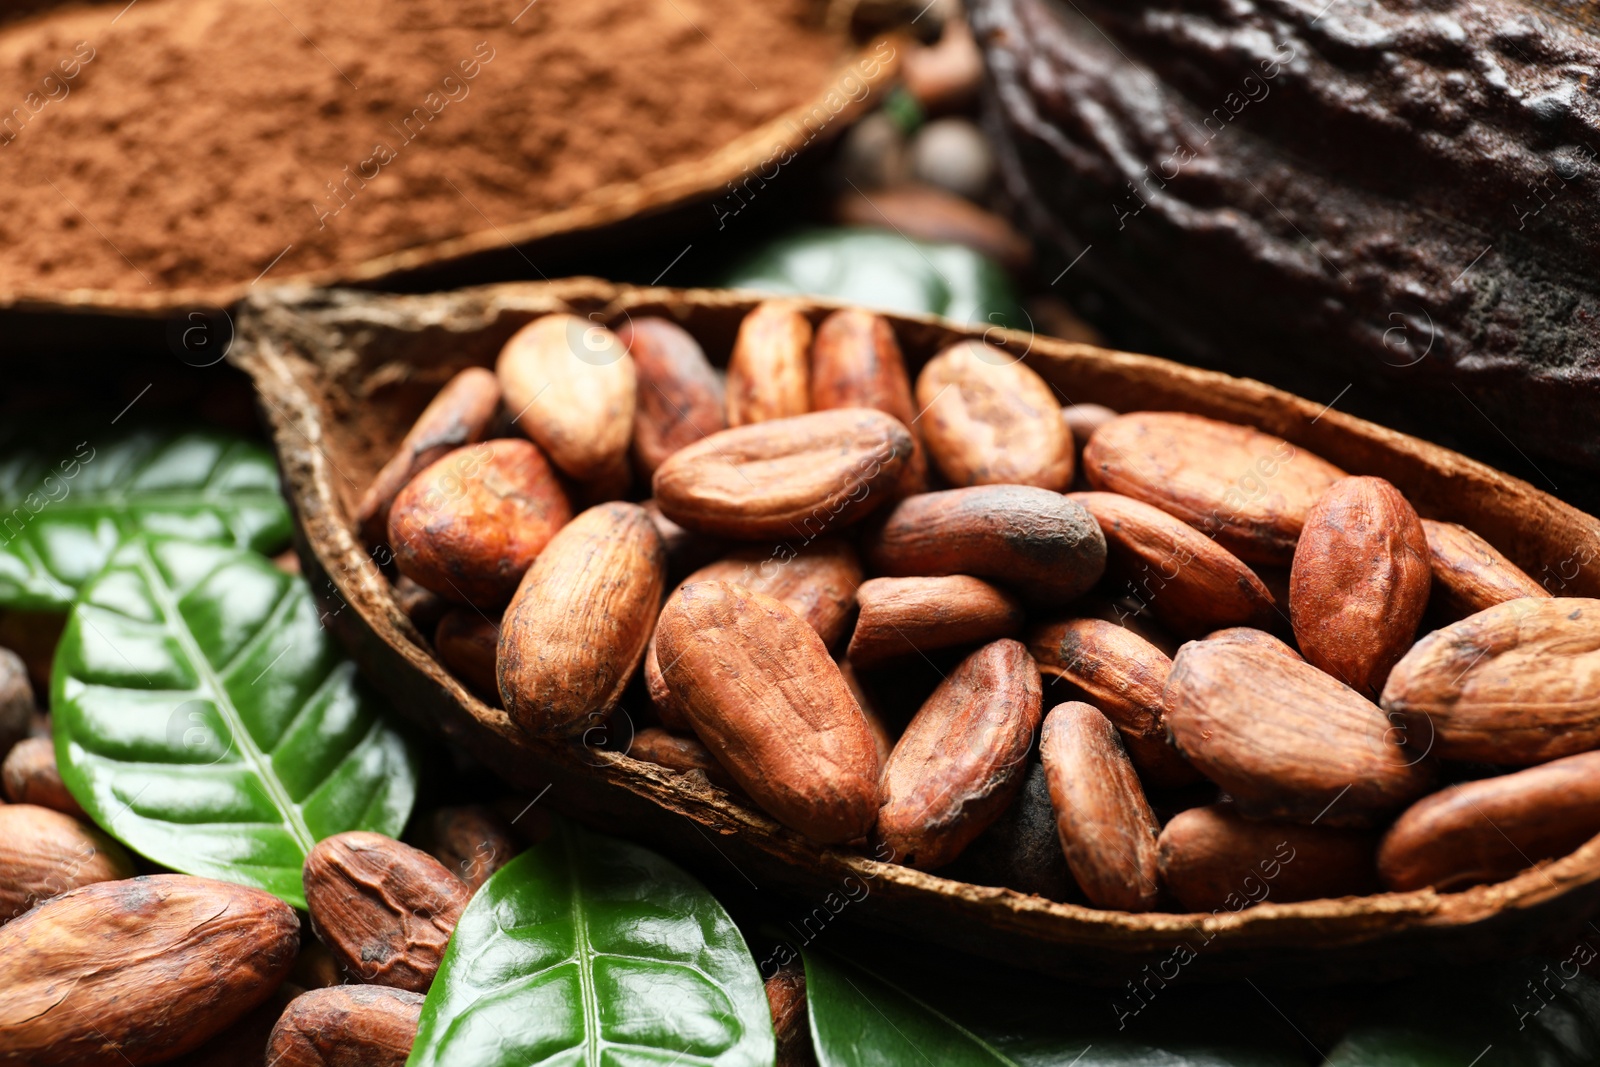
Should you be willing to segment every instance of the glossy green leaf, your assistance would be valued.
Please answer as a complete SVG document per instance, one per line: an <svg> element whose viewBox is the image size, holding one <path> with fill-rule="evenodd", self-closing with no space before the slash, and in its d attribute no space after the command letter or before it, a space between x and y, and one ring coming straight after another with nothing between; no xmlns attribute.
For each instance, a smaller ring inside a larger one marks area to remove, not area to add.
<svg viewBox="0 0 1600 1067"><path fill-rule="evenodd" d="M379 705L332 643L306 584L250 551L143 535L121 545L101 574L86 584L62 635L53 668L53 719L58 763L66 785L96 823L131 848L174 870L260 887L303 909L301 865L315 841L354 828L399 835L414 801L416 768L405 742L379 715Z"/></svg>
<svg viewBox="0 0 1600 1067"><path fill-rule="evenodd" d="M776 1053L763 982L741 934L716 900L682 869L648 850L559 822L552 837L502 868L478 891L460 919L425 1004L410 1067L536 1067L540 1065L769 1067Z"/></svg>
<svg viewBox="0 0 1600 1067"><path fill-rule="evenodd" d="M290 531L289 515L279 492L276 467L270 452L258 444L219 433L142 430L109 436L93 431L40 434L14 427L0 443L0 607L65 612L82 584L97 574L118 545L135 533L150 532L265 551L284 544Z"/></svg>

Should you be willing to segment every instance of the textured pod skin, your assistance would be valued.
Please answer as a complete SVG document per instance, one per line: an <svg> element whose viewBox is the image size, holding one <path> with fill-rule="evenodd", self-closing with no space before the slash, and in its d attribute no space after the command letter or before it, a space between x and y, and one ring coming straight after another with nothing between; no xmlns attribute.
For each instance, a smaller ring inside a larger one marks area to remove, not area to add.
<svg viewBox="0 0 1600 1067"><path fill-rule="evenodd" d="M6 799L12 803L37 805L63 813L86 823L90 821L63 782L56 761L54 741L49 737L29 737L15 744L0 763L0 778Z"/></svg>
<svg viewBox="0 0 1600 1067"><path fill-rule="evenodd" d="M1247 427L1183 413L1141 412L1121 416L1097 430L1084 450L1085 475L1094 489L1122 494L1164 510L1212 538L1226 550L1249 564L1289 564L1310 507L1345 473L1325 461L1277 437Z"/></svg>
<svg viewBox="0 0 1600 1067"><path fill-rule="evenodd" d="M93 884L58 896L0 928L0 973L6 974L7 992L0 1000L0 1062L43 1067L136 1067L161 1062L198 1047L270 996L291 970L299 943L299 921L292 907L261 890L181 875L159 875Z"/></svg>
<svg viewBox="0 0 1600 1067"><path fill-rule="evenodd" d="M1206 640L1185 644L1174 661L1164 693L1167 722L1177 746L1199 770L1229 793L1245 816L1330 826L1368 826L1427 791L1433 775L1425 751L1411 751L1412 732L1398 729L1384 712L1332 677L1297 658L1251 640Z"/></svg>
<svg viewBox="0 0 1600 1067"><path fill-rule="evenodd" d="M28 804L0 805L0 924L10 921L38 903L84 885L129 878L134 874L133 864L122 847L96 828L55 810Z"/></svg>
<svg viewBox="0 0 1600 1067"><path fill-rule="evenodd" d="M389 987L344 985L315 990L298 995L286 1008L273 1029L268 1044L266 1062L276 1067L403 1067L414 1044L424 998L420 993Z"/></svg>
<svg viewBox="0 0 1600 1067"><path fill-rule="evenodd" d="M588 509L557 534L528 571L502 621L496 664L501 698L508 713L519 726L538 736L578 735L612 711L642 657L665 585L665 552L655 526L641 507L618 501Z"/></svg>
<svg viewBox="0 0 1600 1067"><path fill-rule="evenodd" d="M1157 853L1158 824L1114 725L1096 709L1079 701L1060 704L1045 717L1040 739L1040 752L1056 816L1059 838L1075 880L1092 903L1102 907L1134 912L1155 910L1160 900Z"/></svg>
<svg viewBox="0 0 1600 1067"><path fill-rule="evenodd" d="M522 851L523 847L503 818L491 808L481 805L440 807L419 821L417 844L464 883L470 891L475 891L496 871Z"/></svg>
<svg viewBox="0 0 1600 1067"><path fill-rule="evenodd" d="M496 667L496 656L500 627L473 608L451 608L441 619L435 632L434 647L441 662L457 677L477 693L492 701L498 699Z"/></svg>
<svg viewBox="0 0 1600 1067"><path fill-rule="evenodd" d="M1016 800L966 849L945 875L974 884L1004 887L1058 901L1081 898L1061 844L1045 771L1041 762L1030 762Z"/></svg>
<svg viewBox="0 0 1600 1067"><path fill-rule="evenodd" d="M416 475L396 497L389 512L388 540L401 573L448 600L497 609L508 601L525 571L554 534L572 518L571 506L546 458L532 442L505 437L449 453Z"/></svg>
<svg viewBox="0 0 1600 1067"><path fill-rule="evenodd" d="M1089 510L1105 534L1108 548L1108 566L1121 581L1114 589L1148 606L1154 616L1182 637L1193 637L1218 628L1233 626L1267 627L1279 616L1273 595L1251 568L1210 538L1174 516L1141 501L1117 493L1083 492L1068 495Z"/></svg>
<svg viewBox="0 0 1600 1067"><path fill-rule="evenodd" d="M506 405L521 429L545 452L559 469L581 482L624 468L634 425L637 380L633 363L622 340L605 327L570 314L549 314L533 321L512 335L497 359L496 370Z"/></svg>
<svg viewBox="0 0 1600 1067"><path fill-rule="evenodd" d="M727 426L722 386L698 342L677 324L658 316L631 319L615 331L633 359L638 382L633 432L632 452L636 468L647 477L673 452Z"/></svg>
<svg viewBox="0 0 1600 1067"><path fill-rule="evenodd" d="M1435 754L1444 759L1527 765L1574 754L1600 746L1600 600L1579 598L1526 598L1502 603L1425 636L1396 665L1383 692L1382 706L1415 736L1432 738Z"/></svg>
<svg viewBox="0 0 1600 1067"><path fill-rule="evenodd" d="M1452 617L1458 619L1512 599L1527 597L1550 597L1551 593L1534 580L1476 533L1459 524L1422 519L1421 523L1426 537L1432 576L1432 600Z"/></svg>
<svg viewBox="0 0 1600 1067"><path fill-rule="evenodd" d="M966 574L993 579L1014 589L1029 602L1066 603L1089 591L1104 573L1106 557L1105 537L1087 510L1057 493L1028 486L981 486L918 495L900 502L866 538L863 551L872 570L888 576L907 577Z"/></svg>
<svg viewBox="0 0 1600 1067"><path fill-rule="evenodd" d="M1378 891L1375 860L1376 836L1368 832L1248 820L1224 804L1187 809L1173 817L1162 830L1158 840L1160 872L1165 889L1185 910L1199 912L1241 909L1265 901L1280 903L1365 894Z"/></svg>
<svg viewBox="0 0 1600 1067"><path fill-rule="evenodd" d="M902 496L927 490L927 458L917 423L919 410L913 405L911 384L894 331L885 318L862 309L844 308L830 313L817 328L811 352L811 411L853 407L873 408L887 413L906 425L913 437L913 448L897 488Z"/></svg>
<svg viewBox="0 0 1600 1067"><path fill-rule="evenodd" d="M698 736L744 790L775 819L825 845L849 841L866 835L876 817L878 760L872 731L821 639L802 618L776 600L724 582L711 581L687 586L673 595L663 610L657 632L658 648L669 690Z"/></svg>
<svg viewBox="0 0 1600 1067"><path fill-rule="evenodd" d="M1016 357L979 341L968 341L949 347L929 361L918 376L916 391L924 437L934 461L945 478L956 487L992 484L1020 484L1060 491L1069 487L1074 469L1074 448L1071 433L1061 416L1061 407L1048 383Z"/></svg>
<svg viewBox="0 0 1600 1067"><path fill-rule="evenodd" d="M1198 781L1200 775L1169 742L1164 721L1163 691L1172 665L1167 656L1133 630L1101 618L1072 618L1035 626L1028 633L1028 647L1041 672L1071 683L1120 730L1128 755L1146 782L1158 788L1176 787Z"/></svg>
<svg viewBox="0 0 1600 1067"><path fill-rule="evenodd" d="M699 770L709 780L725 788L737 789L737 785L706 747L696 737L674 734L656 727L648 727L637 731L627 752L630 757L682 773Z"/></svg>
<svg viewBox="0 0 1600 1067"><path fill-rule="evenodd" d="M925 702L897 742L882 773L876 837L890 848L894 863L934 870L951 862L1011 804L1021 786L1028 753L1040 720L1042 696L1038 669L1021 642L1001 638L967 656Z"/></svg>
<svg viewBox="0 0 1600 1067"><path fill-rule="evenodd" d="M465 883L437 860L418 849L379 834L353 830L324 839L309 852L304 869L304 886L313 928L351 980L426 993L439 966L450 935L471 894Z"/></svg>
<svg viewBox="0 0 1600 1067"><path fill-rule="evenodd" d="M657 469L653 482L654 496L664 515L690 530L741 540L806 540L857 521L881 503L895 484L912 450L912 436L901 422L877 410L850 407L728 429L678 451Z"/></svg>
<svg viewBox="0 0 1600 1067"><path fill-rule="evenodd" d="M367 546L375 546L386 541L389 510L396 496L418 473L455 449L481 441L500 406L500 386L494 374L483 367L470 367L456 374L432 399L400 443L394 456L381 468L359 502L355 521Z"/></svg>
<svg viewBox="0 0 1600 1067"><path fill-rule="evenodd" d="M863 583L855 592L860 609L847 654L855 665L866 668L925 651L990 641L1020 633L1024 616L1022 603L1013 595L985 581L964 575L922 578L875 578Z"/></svg>
<svg viewBox="0 0 1600 1067"><path fill-rule="evenodd" d="M770 300L757 305L742 321L727 367L727 426L734 427L800 415L810 410L809 355L812 342L812 326L792 301Z"/></svg>
<svg viewBox="0 0 1600 1067"><path fill-rule="evenodd" d="M1455 891L1475 884L1505 880L1538 862L1566 855L1600 833L1600 752L1587 752L1510 774L1457 784L1425 798L1401 814L1382 841L1378 854L1379 872L1387 889L1402 891L1431 886L1441 891Z"/></svg>
<svg viewBox="0 0 1600 1067"><path fill-rule="evenodd" d="M1352 477L1337 481L1311 509L1295 552L1290 578L1289 611L1296 639L1306 660L1375 700L1393 666L1410 649L1428 602L1431 580L1427 541L1419 518L1404 497L1387 480L1371 477Z"/></svg>

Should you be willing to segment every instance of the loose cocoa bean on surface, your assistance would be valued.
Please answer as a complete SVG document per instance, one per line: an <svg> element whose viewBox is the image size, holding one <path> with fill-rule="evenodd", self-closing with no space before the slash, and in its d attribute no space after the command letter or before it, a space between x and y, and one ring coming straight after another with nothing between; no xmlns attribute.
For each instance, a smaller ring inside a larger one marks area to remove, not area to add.
<svg viewBox="0 0 1600 1067"><path fill-rule="evenodd" d="M1432 599L1454 618L1460 618L1510 600L1525 597L1550 597L1550 593L1476 533L1459 524L1423 519L1422 524L1426 537L1432 574Z"/></svg>
<svg viewBox="0 0 1600 1067"><path fill-rule="evenodd" d="M1124 415L1096 430L1084 451L1085 475L1095 489L1120 493L1156 506L1214 538L1223 547L1248 564L1289 564L1306 516L1313 504L1344 472L1326 461L1277 437L1243 426L1177 412L1141 412Z"/></svg>
<svg viewBox="0 0 1600 1067"><path fill-rule="evenodd" d="M624 322L616 332L632 358L636 368L637 390L632 446L635 465L648 478L671 453L727 426L723 386L696 340L679 325L661 317L642 317Z"/></svg>
<svg viewBox="0 0 1600 1067"><path fill-rule="evenodd" d="M496 662L500 695L509 716L522 728L538 736L572 736L598 724L613 710L642 657L665 585L665 552L653 523L638 505L618 502L589 508L560 531L530 567L503 618Z"/></svg>
<svg viewBox="0 0 1600 1067"><path fill-rule="evenodd" d="M1074 471L1074 447L1071 433L1061 415L1061 407L1049 385L1015 355L978 341L965 341L946 349L929 361L918 376L916 392L924 435L932 458L948 482L957 487L993 484L1029 485L1059 491L1068 488Z"/></svg>
<svg viewBox="0 0 1600 1067"><path fill-rule="evenodd" d="M435 395L399 444L394 456L381 468L365 492L356 510L356 522L368 547L384 543L387 534L389 510L396 496L418 473L454 449L481 441L500 407L500 386L494 374L485 368L473 367L460 371Z"/></svg>
<svg viewBox="0 0 1600 1067"><path fill-rule="evenodd" d="M1280 903L1372 893L1378 890L1375 854L1378 839L1372 832L1246 820L1228 805L1211 805L1187 809L1173 817L1161 831L1158 844L1162 884L1179 905L1189 911L1234 911L1266 901Z"/></svg>
<svg viewBox="0 0 1600 1067"><path fill-rule="evenodd" d="M56 810L21 803L0 805L0 923L7 922L41 902L81 886L133 877L134 868L125 849L96 828Z"/></svg>
<svg viewBox="0 0 1600 1067"><path fill-rule="evenodd" d="M866 668L922 652L994 640L1019 633L1025 616L1021 602L1013 595L983 580L964 575L920 578L875 578L861 584L855 595L861 610L850 641L848 654L853 664Z"/></svg>
<svg viewBox="0 0 1600 1067"><path fill-rule="evenodd" d="M1038 669L1021 642L1001 638L968 655L927 700L896 743L882 772L876 838L890 848L894 863L934 870L950 862L1015 800L1040 718L1042 696Z"/></svg>
<svg viewBox="0 0 1600 1067"><path fill-rule="evenodd" d="M816 411L853 407L873 408L888 413L906 426L913 436L913 447L895 491L902 496L927 490L927 460L918 425L918 412L913 402L910 380L892 327L884 317L859 309L840 309L829 314L817 328L811 354L811 409Z"/></svg>
<svg viewBox="0 0 1600 1067"><path fill-rule="evenodd" d="M1380 478L1354 477L1337 480L1308 512L1291 568L1289 610L1297 642L1306 660L1368 697L1376 699L1391 668L1411 646L1428 602L1431 578L1427 540L1416 512L1393 485Z"/></svg>
<svg viewBox="0 0 1600 1067"><path fill-rule="evenodd" d="M1394 667L1382 696L1382 707L1403 722L1410 736L1431 741L1435 755L1443 759L1524 766L1600 747L1600 600L1577 598L1521 598L1491 607L1423 637Z"/></svg>
<svg viewBox="0 0 1600 1067"><path fill-rule="evenodd" d="M465 882L427 853L379 834L353 830L324 839L309 852L304 869L304 889L313 927L321 941L327 945L351 981L426 992L440 964L448 939L472 893Z"/></svg>
<svg viewBox="0 0 1600 1067"><path fill-rule="evenodd" d="M625 469L634 423L637 384L634 365L623 342L611 331L593 321L566 314L550 314L534 320L511 337L497 359L496 370L506 405L523 431L546 453L558 469L582 481Z"/></svg>
<svg viewBox="0 0 1600 1067"><path fill-rule="evenodd" d="M1567 854L1600 833L1600 752L1586 752L1506 775L1457 784L1421 800L1401 814L1385 836L1378 852L1378 869L1387 888L1403 891L1431 886L1444 892L1462 889L1475 884L1505 880L1542 861Z"/></svg>
<svg viewBox="0 0 1600 1067"><path fill-rule="evenodd" d="M199 1046L267 998L291 970L299 941L299 922L293 909L264 891L183 875L159 875L93 884L57 896L0 928L0 973L6 974L7 994L0 1002L0 1062L43 1067L136 1067L161 1062Z"/></svg>
<svg viewBox="0 0 1600 1067"><path fill-rule="evenodd" d="M54 741L48 737L29 737L15 744L0 765L0 782L3 786L6 799L15 804L32 804L58 811L85 822L90 820L68 790L60 775L56 762Z"/></svg>
<svg viewBox="0 0 1600 1067"><path fill-rule="evenodd" d="M1411 740L1378 707L1332 677L1293 656L1247 640L1209 640L1186 643L1174 661L1164 693L1167 723L1178 747L1199 770L1229 793L1245 815L1327 826L1369 826L1417 798L1429 789L1433 776L1426 749L1401 743Z"/></svg>
<svg viewBox="0 0 1600 1067"><path fill-rule="evenodd" d="M520 439L502 438L453 451L418 473L399 493L389 511L389 541L400 573L447 599L493 610L506 604L531 562L572 515L571 506L550 465L535 444Z"/></svg>
<svg viewBox="0 0 1600 1067"><path fill-rule="evenodd" d="M495 660L500 632L499 625L482 614L478 609L469 606L450 609L440 620L434 635L434 648L439 658L450 671L476 693L492 703L498 703L499 699Z"/></svg>
<svg viewBox="0 0 1600 1067"><path fill-rule="evenodd" d="M266 1062L274 1067L403 1067L413 1048L424 998L420 993L381 986L336 986L302 993L287 1006L273 1029L268 1044Z"/></svg>
<svg viewBox="0 0 1600 1067"><path fill-rule="evenodd" d="M823 844L839 843L864 836L876 817L878 760L872 732L820 637L801 617L775 599L727 583L712 581L686 586L675 593L662 611L657 630L658 654L670 693L699 737L745 791L774 818Z"/></svg>
<svg viewBox="0 0 1600 1067"><path fill-rule="evenodd" d="M807 540L857 521L885 500L912 452L912 435L896 418L867 408L846 408L757 423L723 431L677 451L657 469L653 481L654 498L667 517L691 530L741 540Z"/></svg>
<svg viewBox="0 0 1600 1067"><path fill-rule="evenodd" d="M1157 843L1159 827L1114 725L1096 709L1079 701L1060 704L1045 717L1040 739L1040 752L1055 812L1061 844L1075 880L1087 897L1098 906L1134 912L1155 910L1160 900Z"/></svg>
<svg viewBox="0 0 1600 1067"><path fill-rule="evenodd" d="M977 486L923 494L899 502L867 536L863 548L870 567L882 574L899 578L964 574L993 579L1033 603L1068 603L1090 590L1105 572L1106 541L1087 509L1059 494L1033 486Z"/></svg>
<svg viewBox="0 0 1600 1067"><path fill-rule="evenodd" d="M793 302L772 299L758 305L742 321L727 367L727 421L730 428L805 414L810 406L809 357L813 336L811 325Z"/></svg>
<svg viewBox="0 0 1600 1067"><path fill-rule="evenodd" d="M470 891L475 891L495 872L523 850L523 846L502 817L490 807L475 804L438 808L419 820L416 844L464 882Z"/></svg>

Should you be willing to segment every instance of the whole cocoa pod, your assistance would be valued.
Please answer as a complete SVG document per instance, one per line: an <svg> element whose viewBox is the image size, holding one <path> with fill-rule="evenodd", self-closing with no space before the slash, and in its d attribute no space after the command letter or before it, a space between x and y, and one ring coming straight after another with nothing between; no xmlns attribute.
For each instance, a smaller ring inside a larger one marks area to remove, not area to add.
<svg viewBox="0 0 1600 1067"><path fill-rule="evenodd" d="M698 342L683 328L660 316L631 319L616 331L634 361L638 382L632 445L635 464L647 477L673 452L727 426L723 388Z"/></svg>
<svg viewBox="0 0 1600 1067"><path fill-rule="evenodd" d="M60 812L30 804L0 805L0 923L5 923L40 902L70 890L98 882L130 878L134 874L132 862L122 847L97 829Z"/></svg>
<svg viewBox="0 0 1600 1067"><path fill-rule="evenodd" d="M573 315L553 314L534 320L511 337L498 357L496 371L506 403L518 425L562 471L581 482L625 469L628 450L633 431L636 399L636 375L633 362L621 340L606 327Z"/></svg>
<svg viewBox="0 0 1600 1067"><path fill-rule="evenodd" d="M731 428L804 414L809 410L809 352L812 340L812 326L794 303L781 300L767 300L758 305L742 320L728 364L727 385L727 422Z"/></svg>
<svg viewBox="0 0 1600 1067"><path fill-rule="evenodd" d="M311 990L295 998L283 1012L269 1038L266 1062L273 1067L403 1067L414 1044L424 998L420 993L381 986L345 986Z"/></svg>

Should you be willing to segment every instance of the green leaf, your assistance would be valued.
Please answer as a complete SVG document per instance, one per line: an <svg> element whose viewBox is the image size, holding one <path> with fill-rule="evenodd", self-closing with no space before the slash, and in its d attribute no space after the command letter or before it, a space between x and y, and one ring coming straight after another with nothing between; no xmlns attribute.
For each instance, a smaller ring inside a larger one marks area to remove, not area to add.
<svg viewBox="0 0 1600 1067"><path fill-rule="evenodd" d="M303 909L301 870L306 853L322 837L357 828L398 836L414 801L416 768L405 742L378 716L379 705L323 630L307 585L251 551L145 535L119 547L103 572L87 584L68 619L53 666L52 703L58 765L68 788L98 825L133 849L174 870L260 887Z"/></svg>
<svg viewBox="0 0 1600 1067"><path fill-rule="evenodd" d="M66 612L82 584L97 574L118 545L134 534L145 531L266 551L286 542L290 530L289 514L279 492L276 466L269 451L254 442L218 433L197 431L177 433L142 430L104 438L91 431L38 435L15 428L0 445L0 578L0 608Z"/></svg>
<svg viewBox="0 0 1600 1067"><path fill-rule="evenodd" d="M514 860L483 885L461 916L423 1009L409 1067L534 1067L545 1064L621 1067L644 1064L770 1067L776 1051L764 985L739 930L714 898L686 872L650 851L558 821L553 837Z"/></svg>

